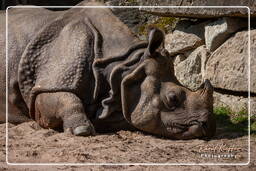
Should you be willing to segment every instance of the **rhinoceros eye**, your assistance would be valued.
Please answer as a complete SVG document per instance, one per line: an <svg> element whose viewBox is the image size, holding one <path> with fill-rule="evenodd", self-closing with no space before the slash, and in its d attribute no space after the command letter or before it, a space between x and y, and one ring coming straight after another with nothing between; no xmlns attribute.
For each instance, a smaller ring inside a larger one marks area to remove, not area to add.
<svg viewBox="0 0 256 171"><path fill-rule="evenodd" d="M176 92L171 92L173 91L169 92L166 96L166 100L167 104L166 105L168 109L173 111L174 110L175 110L178 104L178 99L175 93Z"/></svg>

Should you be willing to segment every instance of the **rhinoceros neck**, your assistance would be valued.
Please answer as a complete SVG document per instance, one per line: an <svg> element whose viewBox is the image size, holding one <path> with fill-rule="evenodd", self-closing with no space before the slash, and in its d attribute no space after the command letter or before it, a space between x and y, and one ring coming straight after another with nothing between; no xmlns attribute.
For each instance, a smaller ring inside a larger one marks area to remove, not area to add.
<svg viewBox="0 0 256 171"><path fill-rule="evenodd" d="M143 60L143 55L147 46L147 42L140 42L128 48L125 53L121 54L118 56L112 58L108 58L104 59L104 58L96 60L93 65L94 74L96 83L95 82L95 87L94 98L96 102L98 99L102 99L102 94L104 97L101 103L103 109L98 115L99 118L105 118L117 112L122 113L121 98L121 83L125 76L133 71Z"/></svg>

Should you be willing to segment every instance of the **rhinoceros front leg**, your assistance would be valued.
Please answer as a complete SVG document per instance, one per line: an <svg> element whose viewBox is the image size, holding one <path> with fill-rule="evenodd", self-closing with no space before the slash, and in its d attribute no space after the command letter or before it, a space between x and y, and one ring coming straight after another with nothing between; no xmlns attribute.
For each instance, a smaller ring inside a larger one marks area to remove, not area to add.
<svg viewBox="0 0 256 171"><path fill-rule="evenodd" d="M54 129L63 126L64 131L71 130L74 135L86 136L95 134L95 131L93 125L87 117L85 113L83 105L81 101L75 94L67 92L57 92L53 93L43 93L38 95L35 102L35 119L39 124L41 126L45 128L50 128Z"/></svg>

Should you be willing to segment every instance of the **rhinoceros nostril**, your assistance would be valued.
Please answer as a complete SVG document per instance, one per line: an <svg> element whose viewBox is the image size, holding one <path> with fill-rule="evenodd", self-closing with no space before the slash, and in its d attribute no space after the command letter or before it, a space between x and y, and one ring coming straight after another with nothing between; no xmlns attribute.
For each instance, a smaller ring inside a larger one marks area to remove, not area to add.
<svg viewBox="0 0 256 171"><path fill-rule="evenodd" d="M208 122L204 121L202 123L201 121L201 125L204 127L207 127L207 123Z"/></svg>

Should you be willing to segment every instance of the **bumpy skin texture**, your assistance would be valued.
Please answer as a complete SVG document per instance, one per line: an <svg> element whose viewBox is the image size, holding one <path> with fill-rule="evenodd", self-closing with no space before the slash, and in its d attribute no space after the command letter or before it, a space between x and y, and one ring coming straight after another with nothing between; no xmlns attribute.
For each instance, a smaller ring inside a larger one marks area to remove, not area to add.
<svg viewBox="0 0 256 171"><path fill-rule="evenodd" d="M213 98L212 100L213 87L207 80L200 90L193 92L181 85L177 80L174 74L172 59L165 50L160 47L164 40L164 33L156 28L150 28L147 42L140 41L119 19L115 17L109 9L76 8L61 12L53 12L43 9L10 9L8 27L8 88L9 122L16 123L24 122L30 118L35 120L44 128L71 130L73 134L86 136L95 134L95 130L99 132L110 131L122 129L137 129L154 134L176 139L187 139L213 136L215 132L215 120L212 111ZM5 76L1 73L0 78L1 89L5 90ZM0 120L4 121L4 104L1 108ZM78 5L103 5L96 3L82 3ZM1 52L1 62L4 61L5 52ZM0 47L4 47L5 42L1 42ZM3 92L0 97L5 97ZM1 18L5 17L1 13ZM1 37L5 34L1 32Z"/></svg>

